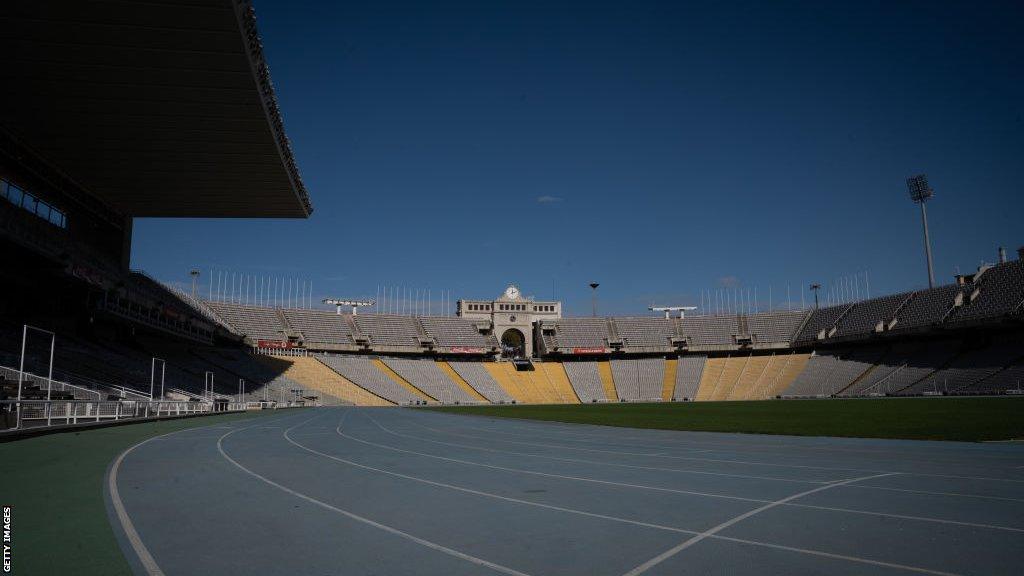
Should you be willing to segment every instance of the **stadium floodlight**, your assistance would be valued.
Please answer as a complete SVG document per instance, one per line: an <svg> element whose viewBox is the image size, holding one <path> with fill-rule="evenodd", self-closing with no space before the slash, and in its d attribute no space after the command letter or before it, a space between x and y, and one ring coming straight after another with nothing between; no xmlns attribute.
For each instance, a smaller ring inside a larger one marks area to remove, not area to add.
<svg viewBox="0 0 1024 576"><path fill-rule="evenodd" d="M192 269L189 273L191 277L192 287L192 297L195 298L197 297L197 281L200 274L200 270L196 269Z"/></svg>
<svg viewBox="0 0 1024 576"><path fill-rule="evenodd" d="M373 306L376 302L373 300L365 300L337 299L328 298L321 301L325 304L336 306L336 314L341 315L341 306L350 306L352 315L357 315L358 307L363 306Z"/></svg>
<svg viewBox="0 0 1024 576"><path fill-rule="evenodd" d="M685 318L685 311L692 311L698 308L695 306L667 306L661 307L651 306L647 310L662 312L664 312L665 319L670 319L670 312L679 311L679 318Z"/></svg>
<svg viewBox="0 0 1024 576"><path fill-rule="evenodd" d="M934 197L934 192L930 187L926 175L920 174L907 179L906 181L909 194L913 202L920 205L924 238L924 243L926 255L928 276L928 282L929 288L934 287L934 278L932 252L931 251L926 208L925 204Z"/></svg>
<svg viewBox="0 0 1024 576"><path fill-rule="evenodd" d="M815 310L819 309L818 291L821 289L821 285L817 283L810 284L810 290L814 293L815 301Z"/></svg>
<svg viewBox="0 0 1024 576"><path fill-rule="evenodd" d="M596 317L597 315L596 289L599 287L599 283L595 282L591 282L589 285L592 290L592 316Z"/></svg>

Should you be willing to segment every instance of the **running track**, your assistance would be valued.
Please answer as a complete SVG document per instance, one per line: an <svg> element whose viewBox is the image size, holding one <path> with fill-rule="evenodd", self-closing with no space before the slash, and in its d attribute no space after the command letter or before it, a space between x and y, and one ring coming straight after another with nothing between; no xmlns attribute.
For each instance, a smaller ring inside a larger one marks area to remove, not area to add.
<svg viewBox="0 0 1024 576"><path fill-rule="evenodd" d="M139 574L381 575L428 574L592 575L763 574L1024 574L1024 445L978 444L739 435L628 429L466 416L411 409L322 408L295 411L239 423L196 428L153 439L129 450L111 468L108 485L111 521L130 562Z"/></svg>

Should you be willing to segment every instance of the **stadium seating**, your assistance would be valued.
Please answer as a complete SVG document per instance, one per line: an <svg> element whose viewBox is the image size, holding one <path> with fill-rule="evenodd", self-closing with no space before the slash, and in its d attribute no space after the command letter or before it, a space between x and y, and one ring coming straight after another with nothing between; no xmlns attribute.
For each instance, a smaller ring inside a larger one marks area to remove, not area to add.
<svg viewBox="0 0 1024 576"><path fill-rule="evenodd" d="M566 361L563 366L578 397L582 403L603 402L607 400L598 369L598 363L593 361Z"/></svg>
<svg viewBox="0 0 1024 576"><path fill-rule="evenodd" d="M253 339L260 339L281 341L286 339L286 329L274 309L249 306L239 304L220 302L207 302L208 306L221 318L233 327L236 331Z"/></svg>
<svg viewBox="0 0 1024 576"><path fill-rule="evenodd" d="M689 316L678 320L680 334L688 339L689 345L694 347L709 346L727 346L735 344L734 336L739 332L736 316Z"/></svg>
<svg viewBox="0 0 1024 576"><path fill-rule="evenodd" d="M282 313L291 327L302 334L304 342L307 347L312 343L338 344L355 345L352 331L350 315L340 315L334 312L319 310L297 309L282 309Z"/></svg>
<svg viewBox="0 0 1024 576"><path fill-rule="evenodd" d="M825 397L839 394L870 369L883 354L883 350L876 348L863 348L852 350L840 350L826 351L812 356L805 369L782 394L785 397Z"/></svg>
<svg viewBox="0 0 1024 576"><path fill-rule="evenodd" d="M664 348L671 345L671 339L677 337L675 322L670 319L647 317L637 318L615 318L614 323L619 337L623 339L625 346L633 348L656 347Z"/></svg>
<svg viewBox="0 0 1024 576"><path fill-rule="evenodd" d="M974 288L977 288L977 295L973 300L966 298L964 305L955 310L948 321L953 322L975 320L998 317L1019 311L1024 303L1024 262L1017 260L986 269L976 280Z"/></svg>
<svg viewBox="0 0 1024 576"><path fill-rule="evenodd" d="M660 401L662 384L664 376L665 363L662 358L642 358L638 359L611 359L611 367L617 393L620 399L630 401Z"/></svg>
<svg viewBox="0 0 1024 576"><path fill-rule="evenodd" d="M750 399L757 384L764 375L768 366L773 359L773 355L751 355L745 363L741 372L734 385L726 394L724 399L729 400L745 400Z"/></svg>
<svg viewBox="0 0 1024 576"><path fill-rule="evenodd" d="M483 335L474 327L473 323L465 319L457 317L433 317L427 316L418 319L426 334L433 338L438 346L449 347L493 348L496 344L492 337L489 338Z"/></svg>
<svg viewBox="0 0 1024 576"><path fill-rule="evenodd" d="M484 362L449 361L451 368L480 394L492 403L510 403L515 399L497 383L485 366Z"/></svg>
<svg viewBox="0 0 1024 576"><path fill-rule="evenodd" d="M933 289L916 292L913 296L897 313L893 330L904 330L929 326L940 323L953 308L958 293L964 292L965 288L956 284L937 287Z"/></svg>
<svg viewBox="0 0 1024 576"><path fill-rule="evenodd" d="M281 370L281 364L285 365L282 376L298 383L300 387L319 394L324 404L350 404L362 406L393 406L394 402L386 400L351 382L315 358L307 356L282 357L260 356L259 359L277 370Z"/></svg>
<svg viewBox="0 0 1024 576"><path fill-rule="evenodd" d="M585 348L606 347L610 336L607 319L601 318L565 318L553 321L544 321L543 325L553 325L555 329L552 345L561 348Z"/></svg>
<svg viewBox="0 0 1024 576"><path fill-rule="evenodd" d="M995 373L988 377L962 389L961 392L974 393L1004 393L1010 391L1018 395L1024 393L1024 359L1018 358L1017 362Z"/></svg>
<svg viewBox="0 0 1024 576"><path fill-rule="evenodd" d="M529 371L517 371L510 362L489 362L484 365L493 378L511 395L520 403L548 404L553 403L575 403L579 401L560 363L550 362L540 362L535 365L535 370Z"/></svg>
<svg viewBox="0 0 1024 576"><path fill-rule="evenodd" d="M1008 341L996 342L977 348L964 351L956 357L945 367L935 372L911 386L900 391L901 394L938 393L952 392L967 389L1000 371L1015 358L1024 355L1024 343L1014 339Z"/></svg>
<svg viewBox="0 0 1024 576"><path fill-rule="evenodd" d="M461 388L444 373L433 360L426 360L386 357L381 360L405 380L443 404L456 404L475 403L479 401Z"/></svg>
<svg viewBox="0 0 1024 576"><path fill-rule="evenodd" d="M664 372L661 389L661 401L671 401L674 394L678 368L678 360L674 358L670 358L665 360Z"/></svg>
<svg viewBox="0 0 1024 576"><path fill-rule="evenodd" d="M797 332L809 315L809 311L802 310L796 311L779 311L756 313L745 316L750 337L757 343L788 343L794 340Z"/></svg>
<svg viewBox="0 0 1024 576"><path fill-rule="evenodd" d="M852 304L843 304L821 308L813 311L796 339L799 342L811 342L822 339L828 336L832 328L854 305Z"/></svg>
<svg viewBox="0 0 1024 576"><path fill-rule="evenodd" d="M928 343L909 343L894 345L891 351L879 361L874 368L845 392L845 396L868 395L880 395L897 393L919 381L946 364L959 346L959 341L937 341Z"/></svg>
<svg viewBox="0 0 1024 576"><path fill-rule="evenodd" d="M440 361L436 361L435 364L447 377L473 399L474 402L481 403L487 403L491 402L488 398L484 396L463 378L459 373L454 370L448 362Z"/></svg>
<svg viewBox="0 0 1024 576"><path fill-rule="evenodd" d="M414 404L430 400L426 395L410 389L389 376L377 367L371 358L363 356L326 355L315 357L321 362L350 381L360 386L375 395L397 404Z"/></svg>
<svg viewBox="0 0 1024 576"><path fill-rule="evenodd" d="M406 316L383 315L370 314L353 316L356 325L361 333L368 336L373 344L382 346L419 347L420 331L414 318Z"/></svg>
<svg viewBox="0 0 1024 576"><path fill-rule="evenodd" d="M598 361L598 372L601 379L601 383L605 393L605 397L610 401L618 401L619 397L615 385L610 363L609 361L604 360L602 361Z"/></svg>
<svg viewBox="0 0 1024 576"><path fill-rule="evenodd" d="M707 357L703 355L689 355L679 358L676 376L674 396L677 400L692 400L696 398L698 386L699 386Z"/></svg>
<svg viewBox="0 0 1024 576"><path fill-rule="evenodd" d="M912 297L914 293L901 293L868 300L856 304L839 324L835 337L866 336L880 332L887 328L888 324L893 318L897 310Z"/></svg>

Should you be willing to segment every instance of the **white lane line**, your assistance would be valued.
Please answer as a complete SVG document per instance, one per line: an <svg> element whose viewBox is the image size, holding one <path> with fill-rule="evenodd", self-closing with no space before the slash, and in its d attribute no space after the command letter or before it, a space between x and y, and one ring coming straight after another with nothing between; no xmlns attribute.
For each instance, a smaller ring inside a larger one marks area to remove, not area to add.
<svg viewBox="0 0 1024 576"><path fill-rule="evenodd" d="M1024 483L1024 479L1016 479L938 474L915 472L905 472L853 467L849 468L775 463L739 460L680 456L676 455L658 455L659 458L694 461L741 464L747 465L804 469L847 472L858 472L891 473L909 476L931 477L957 479L1019 483ZM458 437L482 440L494 440L483 438L479 436L448 432L427 426L414 421L409 421L414 425L441 434ZM501 442L530 445L543 447L570 448L564 446L505 440L497 440Z"/></svg>
<svg viewBox="0 0 1024 576"><path fill-rule="evenodd" d="M884 471L856 468L829 467L761 462L697 457L657 454L630 454L612 451L603 452L614 454L642 456L655 456L662 458L677 459L695 461L723 463L730 463L761 466L789 468L847 472L870 472L883 473ZM414 425L440 434L473 439L485 439L476 435L470 435L444 431L411 421ZM576 449L562 445L506 440L495 440L501 442L532 446L568 449ZM484 440L495 441L493 438Z"/></svg>
<svg viewBox="0 0 1024 576"><path fill-rule="evenodd" d="M801 444L786 444L774 443L770 445L702 440L691 440L663 437L667 434L729 434L725 433L678 430L654 429L631 429L644 431L667 433L649 437L637 436L616 436L616 440L632 440L650 443L659 443L661 448L674 448L706 452L721 451L758 452L801 450L825 451L830 453L847 452L875 456L897 457L904 461L906 456L920 456L923 450L940 451L948 449L924 444L901 450L838 447L830 446L812 446ZM545 429L535 431L548 436L552 427L563 436L579 436L584 441L600 442L603 437L585 433L575 433L566 431L563 426L553 426L560 423L553 421L533 421L512 418L480 417L469 414L458 414L463 418L478 418L487 423L500 424L509 424L514 429L525 429L524 424L533 424ZM1017 456L995 454L970 454L972 461L981 458L994 461L1019 460ZM630 430L626 428L578 423L566 425L578 428L598 428L600 432L612 432ZM460 427L489 433L493 432L524 437L532 437L529 433L492 430L488 428L461 425ZM838 441L851 440L888 441L880 438L845 438L835 437ZM721 446L727 449L703 449L691 448L687 446ZM935 463L934 459L916 461ZM940 452L937 456L950 456ZM1000 465L997 461L991 465ZM758 435L747 435L753 437Z"/></svg>
<svg viewBox="0 0 1024 576"><path fill-rule="evenodd" d="M811 489L770 503L730 519L706 531L692 537L670 549L626 572L623 576L638 576L682 551L719 532L748 518L770 509L787 503L798 498L835 487L864 480L868 480L890 475L892 474L877 474L847 480Z"/></svg>
<svg viewBox="0 0 1024 576"><path fill-rule="evenodd" d="M342 436L367 444L428 457L470 465L518 473L627 488L732 500L771 504L771 500L742 497L724 494L701 492L638 484L624 483L587 477L571 476L493 465L401 449L356 438L339 431ZM1024 528L961 521L939 518L897 514L865 510L798 503L786 501L785 506L841 513L846 513L924 522L980 528L1019 533L1024 533ZM420 438L394 432L382 425L371 416L366 416L384 431L395 436L419 440ZM840 480L826 483L825 487L835 487L850 484L851 480ZM874 478L900 475L900 472L886 472L870 477Z"/></svg>
<svg viewBox="0 0 1024 576"><path fill-rule="evenodd" d="M223 457L239 469L271 486L315 505L342 515L346 517L373 527L428 548L495 571L513 576L529 576L528 574L461 552L413 535L390 526L372 520L332 505L287 487L261 475L240 464L225 452L223 448L223 440L241 429L228 432L221 436L217 443L218 450ZM306 422L302 422L285 430L285 435L293 429Z"/></svg>
<svg viewBox="0 0 1024 576"><path fill-rule="evenodd" d="M163 576L163 572L148 549L142 541L121 499L117 483L120 466L129 453L150 442L167 438L168 436L196 430L217 429L228 429L232 427L220 425L209 425L182 429L155 436L131 446L122 452L114 461L108 474L108 490L115 513L129 543L139 560L146 573L151 576Z"/></svg>
<svg viewBox="0 0 1024 576"><path fill-rule="evenodd" d="M912 489L880 486L874 485L856 484L847 486L845 488L857 488L908 493L916 494L967 498L986 499L1002 501L1019 502L1024 502L1024 498L1019 498L989 495L966 493L953 492L931 491Z"/></svg>
<svg viewBox="0 0 1024 576"><path fill-rule="evenodd" d="M438 444L510 455L528 456L566 462L594 464L595 465L646 470L672 472L686 474L704 475L748 479L819 485L829 483L825 481L818 481L766 476L729 473L635 465L553 456L544 454L526 453L452 442L446 442L418 436L410 436L387 430L394 435L415 439ZM468 437L451 433L439 432L444 435L462 437ZM416 425L429 430L435 430L417 423ZM467 436L472 439L479 437Z"/></svg>
<svg viewBox="0 0 1024 576"><path fill-rule="evenodd" d="M291 440L286 434L286 438L298 447L311 453L355 467L448 489L508 502L625 524L684 534L697 535L701 532L664 525L640 521L514 498L444 483L365 465L315 450ZM827 558L871 565L880 566L939 576L957 576L953 573L932 570L919 567L815 550L718 535L707 536L713 539L810 555ZM340 430L345 418L344 415L336 430L340 436L349 437ZM383 447L403 452L407 451L382 445Z"/></svg>
<svg viewBox="0 0 1024 576"><path fill-rule="evenodd" d="M167 434L152 438L136 444L123 451L114 462L108 476L108 489L114 510L129 543L139 560L146 574L153 576L163 576L164 574L143 542L135 528L120 497L117 485L117 477L120 466L126 456L135 449L157 438L176 433L172 432Z"/></svg>

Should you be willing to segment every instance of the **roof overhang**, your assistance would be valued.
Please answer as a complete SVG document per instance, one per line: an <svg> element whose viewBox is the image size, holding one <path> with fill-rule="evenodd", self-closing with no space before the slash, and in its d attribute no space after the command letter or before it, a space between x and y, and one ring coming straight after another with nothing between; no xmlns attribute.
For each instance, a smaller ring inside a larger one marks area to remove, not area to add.
<svg viewBox="0 0 1024 576"><path fill-rule="evenodd" d="M90 0L5 0L0 3L0 79L0 125L25 146L46 159L88 192L122 215L144 217L306 217L313 211L286 137L256 28L254 13L249 0L177 0L173 3L109 2Z"/></svg>

